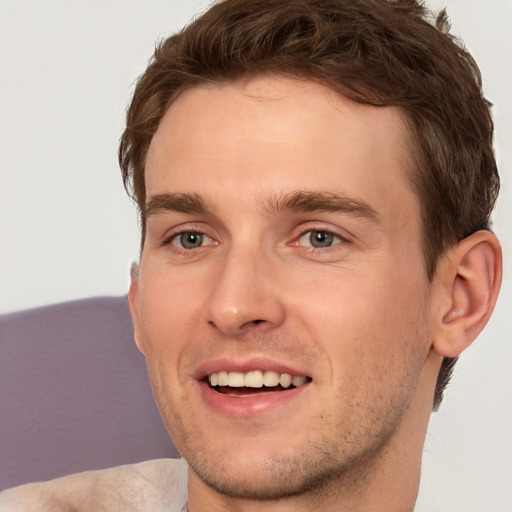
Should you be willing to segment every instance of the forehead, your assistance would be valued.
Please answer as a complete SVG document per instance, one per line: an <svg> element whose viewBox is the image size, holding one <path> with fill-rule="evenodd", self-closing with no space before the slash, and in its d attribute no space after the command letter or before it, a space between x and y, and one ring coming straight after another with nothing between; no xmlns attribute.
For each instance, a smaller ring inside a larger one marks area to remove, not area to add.
<svg viewBox="0 0 512 512"><path fill-rule="evenodd" d="M146 165L146 180L147 196L169 192L196 192L208 196L213 194L211 183L221 179L224 192L238 190L237 197L261 196L305 190L332 191L363 199L377 205L384 198L412 192L408 176L412 165L410 137L404 115L398 108L388 107L377 108L356 103L321 85L309 81L271 77L261 77L243 82L195 87L185 92L173 103L164 116L148 150Z"/></svg>

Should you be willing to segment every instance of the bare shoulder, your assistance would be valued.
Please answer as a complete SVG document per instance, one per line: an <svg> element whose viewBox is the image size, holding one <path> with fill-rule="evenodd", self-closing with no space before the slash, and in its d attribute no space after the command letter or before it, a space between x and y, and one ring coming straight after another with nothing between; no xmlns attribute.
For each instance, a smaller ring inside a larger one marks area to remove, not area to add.
<svg viewBox="0 0 512 512"><path fill-rule="evenodd" d="M27 484L0 492L0 511L5 512L98 512L109 511L143 512L178 511L186 500L186 463L179 459L158 459L137 464L122 466L105 470L86 472L68 476L47 482Z"/></svg>

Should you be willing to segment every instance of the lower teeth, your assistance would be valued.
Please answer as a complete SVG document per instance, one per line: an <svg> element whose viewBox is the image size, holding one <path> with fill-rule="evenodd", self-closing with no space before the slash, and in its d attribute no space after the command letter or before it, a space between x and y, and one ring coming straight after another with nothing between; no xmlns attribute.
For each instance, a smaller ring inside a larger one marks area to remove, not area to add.
<svg viewBox="0 0 512 512"><path fill-rule="evenodd" d="M212 387L213 390L217 392L222 394L237 395L249 395L260 394L266 392L286 391L287 390L295 389L295 386L291 385L289 388L285 388L280 385L272 387L263 387L259 388L241 387L219 386Z"/></svg>

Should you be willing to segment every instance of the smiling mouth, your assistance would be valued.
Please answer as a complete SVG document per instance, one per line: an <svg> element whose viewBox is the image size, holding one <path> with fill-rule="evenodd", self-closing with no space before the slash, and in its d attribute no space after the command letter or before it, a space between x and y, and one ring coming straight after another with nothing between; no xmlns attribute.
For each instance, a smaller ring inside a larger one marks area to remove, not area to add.
<svg viewBox="0 0 512 512"><path fill-rule="evenodd" d="M287 373L281 373L274 371L266 371L254 370L246 373L239 372L225 371L215 372L208 375L206 380L210 388L219 393L237 396L247 396L265 392L286 391L302 386L312 380L309 376L293 376Z"/></svg>

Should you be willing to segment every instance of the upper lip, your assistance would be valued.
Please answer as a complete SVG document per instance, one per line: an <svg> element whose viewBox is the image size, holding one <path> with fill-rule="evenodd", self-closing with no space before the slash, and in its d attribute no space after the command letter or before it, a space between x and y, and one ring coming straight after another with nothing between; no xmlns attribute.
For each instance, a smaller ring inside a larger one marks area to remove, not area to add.
<svg viewBox="0 0 512 512"><path fill-rule="evenodd" d="M228 371L245 373L256 370L267 371L275 371L281 373L286 373L295 376L301 376L312 377L300 367L293 366L274 359L262 357L247 358L249 359L219 358L206 361L198 366L195 371L193 377L198 380L201 380L212 373L223 371Z"/></svg>

